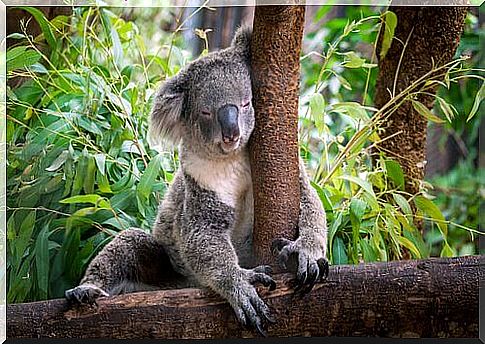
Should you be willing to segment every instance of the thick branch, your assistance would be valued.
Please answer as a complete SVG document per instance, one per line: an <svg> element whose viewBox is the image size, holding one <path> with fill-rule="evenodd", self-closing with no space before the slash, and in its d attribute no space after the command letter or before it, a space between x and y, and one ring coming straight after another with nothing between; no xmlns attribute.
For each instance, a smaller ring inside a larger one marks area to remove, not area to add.
<svg viewBox="0 0 485 344"><path fill-rule="evenodd" d="M268 334L273 336L346 336L421 337L478 337L479 281L484 277L481 268L485 262L485 256L420 260L332 267L327 281L316 285L313 291L302 298L295 296L288 286L288 275L277 275L278 289L272 292L261 291L262 296L276 315L277 323L269 327ZM136 293L100 300L97 308L69 309L65 301L61 300L9 305L7 312L7 338L29 337L84 338L210 338L251 337L256 335L243 329L238 325L229 304L213 294L197 289L176 290Z"/></svg>
<svg viewBox="0 0 485 344"><path fill-rule="evenodd" d="M254 230L253 239L257 264L269 264L273 260L269 244L275 237L286 237L292 239L296 236L296 229L298 221L299 208L298 119L298 103L300 68L299 60L302 40L305 6L256 6L251 45L251 58L253 93L253 104L255 109L256 123L250 144L254 200Z"/></svg>

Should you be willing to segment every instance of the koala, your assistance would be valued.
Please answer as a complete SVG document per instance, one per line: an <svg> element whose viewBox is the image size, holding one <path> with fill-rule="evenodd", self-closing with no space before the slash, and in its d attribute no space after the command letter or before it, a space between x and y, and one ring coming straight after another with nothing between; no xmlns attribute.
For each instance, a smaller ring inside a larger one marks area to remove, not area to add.
<svg viewBox="0 0 485 344"><path fill-rule="evenodd" d="M248 143L255 124L250 75L250 28L240 28L236 34L230 47L207 55L190 63L175 76L165 81L155 97L150 119L150 136L154 142L168 141L179 146L180 166L159 208L151 235L139 229L125 230L115 237L91 262L79 286L66 291L66 299L76 303L94 303L97 298L122 293L171 287L197 286L211 289L229 302L239 323L255 329L264 335L264 325L275 321L269 308L259 296L255 288L258 283L272 290L276 288L269 266L254 266L252 259L253 199ZM300 158L300 185L301 193L298 229L300 235L294 241L278 237L270 244L283 267L292 260L296 267L295 290L309 292L315 283L328 276L328 264L326 259L327 235L325 212L315 190L311 187L303 163Z"/></svg>

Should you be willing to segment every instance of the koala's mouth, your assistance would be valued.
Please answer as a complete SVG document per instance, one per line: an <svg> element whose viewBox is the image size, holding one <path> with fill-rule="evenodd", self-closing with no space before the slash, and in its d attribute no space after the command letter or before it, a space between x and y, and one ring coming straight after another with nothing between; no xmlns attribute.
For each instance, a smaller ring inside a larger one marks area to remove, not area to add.
<svg viewBox="0 0 485 344"><path fill-rule="evenodd" d="M235 151L238 147L239 149L241 139L239 137L237 140L229 141L222 141L220 142L220 146L223 152L225 153L229 153Z"/></svg>

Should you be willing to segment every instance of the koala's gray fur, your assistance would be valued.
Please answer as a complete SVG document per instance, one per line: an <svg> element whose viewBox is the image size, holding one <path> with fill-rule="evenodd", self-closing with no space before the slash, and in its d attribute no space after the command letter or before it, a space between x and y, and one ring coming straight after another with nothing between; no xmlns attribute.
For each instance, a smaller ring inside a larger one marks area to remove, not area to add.
<svg viewBox="0 0 485 344"><path fill-rule="evenodd" d="M271 269L265 265L253 268L252 255L253 196L247 143L254 127L254 112L251 102L251 90L249 52L250 30L240 29L230 47L197 60L188 65L175 76L164 83L155 98L151 118L150 134L153 140L167 139L174 143L180 143L180 167L160 207L151 235L137 229L130 229L119 234L90 264L79 286L66 292L66 297L72 301L93 303L97 297L138 290L148 290L173 283L172 287L192 285L210 288L226 299L234 309L237 318L242 324L251 325L262 332L262 320L273 321L269 309L258 295L253 285L258 282L274 290L276 284L269 275ZM297 266L296 281L297 289L310 290L314 284L328 273L326 258L327 239L325 213L314 189L310 186L303 163L300 159L300 176L301 196L298 240L292 241L281 238L273 242L274 249L279 252L279 261L284 265L290 256L296 257ZM169 259L174 271L164 271Z"/></svg>

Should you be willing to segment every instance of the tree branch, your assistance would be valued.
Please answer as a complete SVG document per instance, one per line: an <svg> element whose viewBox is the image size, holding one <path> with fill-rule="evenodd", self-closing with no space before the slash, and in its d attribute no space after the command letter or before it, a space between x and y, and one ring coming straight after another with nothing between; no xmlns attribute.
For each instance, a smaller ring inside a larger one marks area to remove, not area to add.
<svg viewBox="0 0 485 344"><path fill-rule="evenodd" d="M272 292L259 290L276 316L278 322L268 328L268 336L372 336L395 337L478 337L479 282L484 276L481 267L485 262L485 256L466 257L365 264L354 266L332 266L327 281L316 285L312 292L302 297L296 296L289 287L289 274L276 275L278 289ZM7 305L7 338L32 338L43 337L66 338L207 338L250 337L257 335L239 326L229 305L215 294L197 289L182 289L128 294L99 300L98 307L69 308L65 300L52 300L41 302Z"/></svg>

